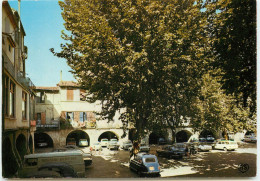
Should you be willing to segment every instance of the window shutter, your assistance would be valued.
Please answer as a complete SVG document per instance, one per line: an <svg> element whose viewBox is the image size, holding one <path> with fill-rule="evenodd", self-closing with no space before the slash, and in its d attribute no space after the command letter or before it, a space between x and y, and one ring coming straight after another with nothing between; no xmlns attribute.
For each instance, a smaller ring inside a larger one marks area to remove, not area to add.
<svg viewBox="0 0 260 181"><path fill-rule="evenodd" d="M67 100L72 101L73 101L73 89L67 89Z"/></svg>
<svg viewBox="0 0 260 181"><path fill-rule="evenodd" d="M41 124L46 124L46 114L47 113L43 112L41 114Z"/></svg>

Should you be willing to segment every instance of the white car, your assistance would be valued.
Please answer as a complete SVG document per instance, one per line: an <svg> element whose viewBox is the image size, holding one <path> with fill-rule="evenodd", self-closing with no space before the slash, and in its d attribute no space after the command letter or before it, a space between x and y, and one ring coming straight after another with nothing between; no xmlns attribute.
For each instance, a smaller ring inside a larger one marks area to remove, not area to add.
<svg viewBox="0 0 260 181"><path fill-rule="evenodd" d="M94 143L93 146L93 150L99 151L100 150L101 152L102 148L101 145L98 141L97 143Z"/></svg>
<svg viewBox="0 0 260 181"><path fill-rule="evenodd" d="M212 150L212 146L210 145L204 144L200 144L198 147L198 151L208 151Z"/></svg>
<svg viewBox="0 0 260 181"><path fill-rule="evenodd" d="M88 140L86 139L80 139L79 142L79 146L88 146Z"/></svg>
<svg viewBox="0 0 260 181"><path fill-rule="evenodd" d="M257 141L256 137L253 135L245 135L243 141L245 142L256 143Z"/></svg>
<svg viewBox="0 0 260 181"><path fill-rule="evenodd" d="M107 147L108 143L108 139L104 138L105 139L101 139L100 145L102 146L100 147Z"/></svg>
<svg viewBox="0 0 260 181"><path fill-rule="evenodd" d="M216 149L220 149L225 151L230 150L234 150L238 148L238 146L237 142L228 140L219 140L221 141L217 141L214 147Z"/></svg>

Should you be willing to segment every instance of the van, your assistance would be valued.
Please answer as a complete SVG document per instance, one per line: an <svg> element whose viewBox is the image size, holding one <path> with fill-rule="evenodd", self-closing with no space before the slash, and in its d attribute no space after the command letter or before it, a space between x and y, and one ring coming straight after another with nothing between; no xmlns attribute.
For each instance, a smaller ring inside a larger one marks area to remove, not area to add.
<svg viewBox="0 0 260 181"><path fill-rule="evenodd" d="M18 176L21 177L26 177L29 173L33 172L37 172L40 167L45 164L50 163L66 163L72 166L74 170L80 178L81 177L85 177L85 166L82 154L80 152L76 151L71 151L69 152L56 152L42 153L25 155L24 157L24 161L22 169L18 171Z"/></svg>

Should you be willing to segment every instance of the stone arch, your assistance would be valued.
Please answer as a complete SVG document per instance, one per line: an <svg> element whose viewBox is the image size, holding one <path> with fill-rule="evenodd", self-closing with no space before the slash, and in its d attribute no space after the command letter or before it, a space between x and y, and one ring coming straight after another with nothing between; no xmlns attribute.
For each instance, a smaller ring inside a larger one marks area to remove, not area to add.
<svg viewBox="0 0 260 181"><path fill-rule="evenodd" d="M215 139L216 137L215 132L211 130L210 130L205 129L201 131L199 137L200 138L207 138L208 135L213 136Z"/></svg>
<svg viewBox="0 0 260 181"><path fill-rule="evenodd" d="M76 142L77 147L79 144L79 140L82 139L87 139L88 141L88 145L90 145L90 138L89 136L85 131L81 130L76 130L72 131L67 135L66 140L66 144L69 138L73 138L77 141Z"/></svg>
<svg viewBox="0 0 260 181"><path fill-rule="evenodd" d="M17 137L16 142L16 148L18 152L21 159L22 160L24 159L24 155L26 155L27 151L27 146L26 137L22 134L21 134Z"/></svg>
<svg viewBox="0 0 260 181"><path fill-rule="evenodd" d="M119 137L115 132L111 131L106 131L101 134L100 135L98 138L98 141L101 141L101 139L106 138L109 140L114 138L118 140L119 142Z"/></svg>
<svg viewBox="0 0 260 181"><path fill-rule="evenodd" d="M35 133L34 136L34 143L35 147L39 148L40 147L39 143L43 142L47 143L47 146L45 146L50 148L54 146L53 141L53 140L49 134L41 132L38 133Z"/></svg>
<svg viewBox="0 0 260 181"><path fill-rule="evenodd" d="M188 141L192 134L190 131L186 130L182 130L178 132L177 131L176 138L176 142L188 142Z"/></svg>
<svg viewBox="0 0 260 181"><path fill-rule="evenodd" d="M153 132L149 135L149 144L158 144L159 137L160 138L165 138L163 139L167 138L162 134L160 134Z"/></svg>
<svg viewBox="0 0 260 181"><path fill-rule="evenodd" d="M14 153L12 148L12 144L9 138L8 137L3 140L2 152L2 165L3 177L7 178L13 176L17 171L19 167L17 161L16 161Z"/></svg>
<svg viewBox="0 0 260 181"><path fill-rule="evenodd" d="M255 136L255 132L251 130L247 130L245 134L245 135L249 135L254 134Z"/></svg>
<svg viewBox="0 0 260 181"><path fill-rule="evenodd" d="M32 135L30 135L29 140L29 147L30 153L33 153L33 140Z"/></svg>

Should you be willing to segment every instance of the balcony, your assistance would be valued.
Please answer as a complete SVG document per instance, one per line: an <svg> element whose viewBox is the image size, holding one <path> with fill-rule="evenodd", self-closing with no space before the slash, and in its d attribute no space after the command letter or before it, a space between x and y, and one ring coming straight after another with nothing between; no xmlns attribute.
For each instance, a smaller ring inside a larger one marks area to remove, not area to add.
<svg viewBox="0 0 260 181"><path fill-rule="evenodd" d="M35 89L36 88L34 84L32 82L29 77L25 77L22 72L18 72L17 76L18 80L22 85L28 89Z"/></svg>

